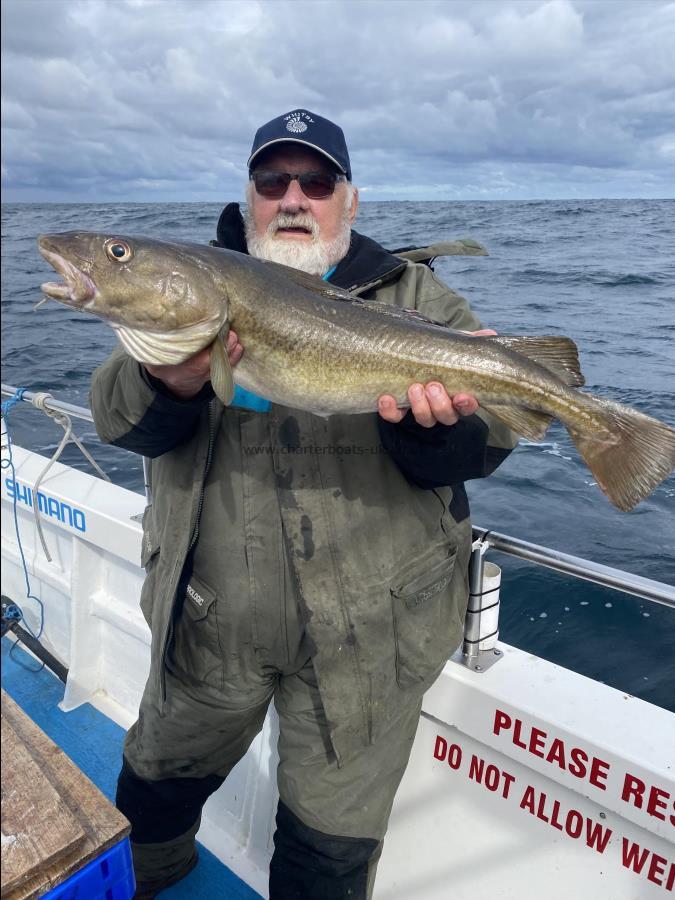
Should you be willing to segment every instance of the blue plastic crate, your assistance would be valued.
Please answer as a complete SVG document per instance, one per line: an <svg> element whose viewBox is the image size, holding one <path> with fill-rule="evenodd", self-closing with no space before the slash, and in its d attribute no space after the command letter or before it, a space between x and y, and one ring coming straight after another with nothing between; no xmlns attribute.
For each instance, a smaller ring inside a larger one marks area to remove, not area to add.
<svg viewBox="0 0 675 900"><path fill-rule="evenodd" d="M103 853L69 878L43 896L43 900L130 900L135 892L135 882L129 838L127 838Z"/></svg>

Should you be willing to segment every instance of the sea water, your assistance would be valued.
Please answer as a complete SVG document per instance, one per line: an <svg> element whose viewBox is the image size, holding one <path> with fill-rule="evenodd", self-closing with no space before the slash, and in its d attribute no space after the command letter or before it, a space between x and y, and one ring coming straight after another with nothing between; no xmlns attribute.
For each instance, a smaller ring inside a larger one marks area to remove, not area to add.
<svg viewBox="0 0 675 900"><path fill-rule="evenodd" d="M577 342L588 391L631 405L675 426L675 200L674 201L376 202L362 203L356 228L391 248L470 236L486 245L490 256L438 258L436 275L467 298L485 325L505 334L566 334ZM213 238L222 204L23 204L2 206L2 382L48 392L72 403L86 406L91 372L116 345L112 330L96 319L51 302L34 313L33 306L41 298L40 283L56 276L39 255L35 243L39 233L79 229L107 231L204 242ZM474 524L670 584L675 583L675 480L672 476L630 514L614 509L599 490L564 429L557 421L540 444L525 441L489 479L468 483ZM490 558L503 568L500 637L508 643L675 711L675 610L565 576L492 552ZM114 482L142 492L142 465L130 454L100 444L91 425L76 421L76 428ZM63 432L48 419L25 406L13 409L9 418L15 442L47 455L53 453ZM61 459L86 471L89 467L75 447L68 447Z"/></svg>

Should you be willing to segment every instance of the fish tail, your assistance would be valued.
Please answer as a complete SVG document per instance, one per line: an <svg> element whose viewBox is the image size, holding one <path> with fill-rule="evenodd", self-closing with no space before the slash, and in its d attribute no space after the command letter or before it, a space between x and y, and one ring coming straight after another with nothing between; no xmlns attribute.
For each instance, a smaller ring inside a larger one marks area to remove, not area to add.
<svg viewBox="0 0 675 900"><path fill-rule="evenodd" d="M601 428L581 430L566 422L571 437L602 490L619 509L628 511L653 491L675 468L675 430L664 423L624 405L589 395L584 395L592 404L594 417L600 420Z"/></svg>

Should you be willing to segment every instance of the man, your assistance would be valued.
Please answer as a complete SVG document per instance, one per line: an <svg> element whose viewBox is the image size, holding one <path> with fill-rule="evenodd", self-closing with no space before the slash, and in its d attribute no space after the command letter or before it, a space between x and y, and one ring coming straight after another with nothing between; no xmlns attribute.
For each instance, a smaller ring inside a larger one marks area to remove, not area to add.
<svg viewBox="0 0 675 900"><path fill-rule="evenodd" d="M152 632L152 663L137 722L128 733L116 803L129 818L139 898L147 898L186 875L196 863L195 837L204 801L224 780L262 726L271 698L280 720L278 783L280 798L269 884L272 900L325 900L369 897L393 799L409 757L424 693L460 642L467 599L467 574L471 532L463 480L488 475L514 446L511 433L485 416L471 395L449 397L440 383L409 386L410 411L398 409L392 396L379 398L379 415L319 417L278 406L238 388L233 404L224 410L209 385L209 350L178 366L141 366L119 350L93 375L92 410L101 438L152 458L153 501L144 518L144 562L148 572L140 602ZM226 206L218 226L218 244L317 274L368 299L417 309L456 328L475 332L480 326L465 301L436 279L429 266L409 263L351 229L359 205L344 137L338 126L304 109L271 120L256 133L250 160L245 223L236 204ZM235 321L227 344L233 367L247 350L238 342Z"/></svg>

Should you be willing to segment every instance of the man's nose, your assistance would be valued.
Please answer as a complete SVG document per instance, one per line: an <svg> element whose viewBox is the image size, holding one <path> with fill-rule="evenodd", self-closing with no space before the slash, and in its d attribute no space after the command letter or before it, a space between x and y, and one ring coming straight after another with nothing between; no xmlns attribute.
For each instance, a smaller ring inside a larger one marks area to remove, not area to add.
<svg viewBox="0 0 675 900"><path fill-rule="evenodd" d="M303 192L297 180L293 179L290 183L284 196L280 201L280 211L287 213L296 213L300 211L305 211L309 208L308 203L308 199Z"/></svg>

